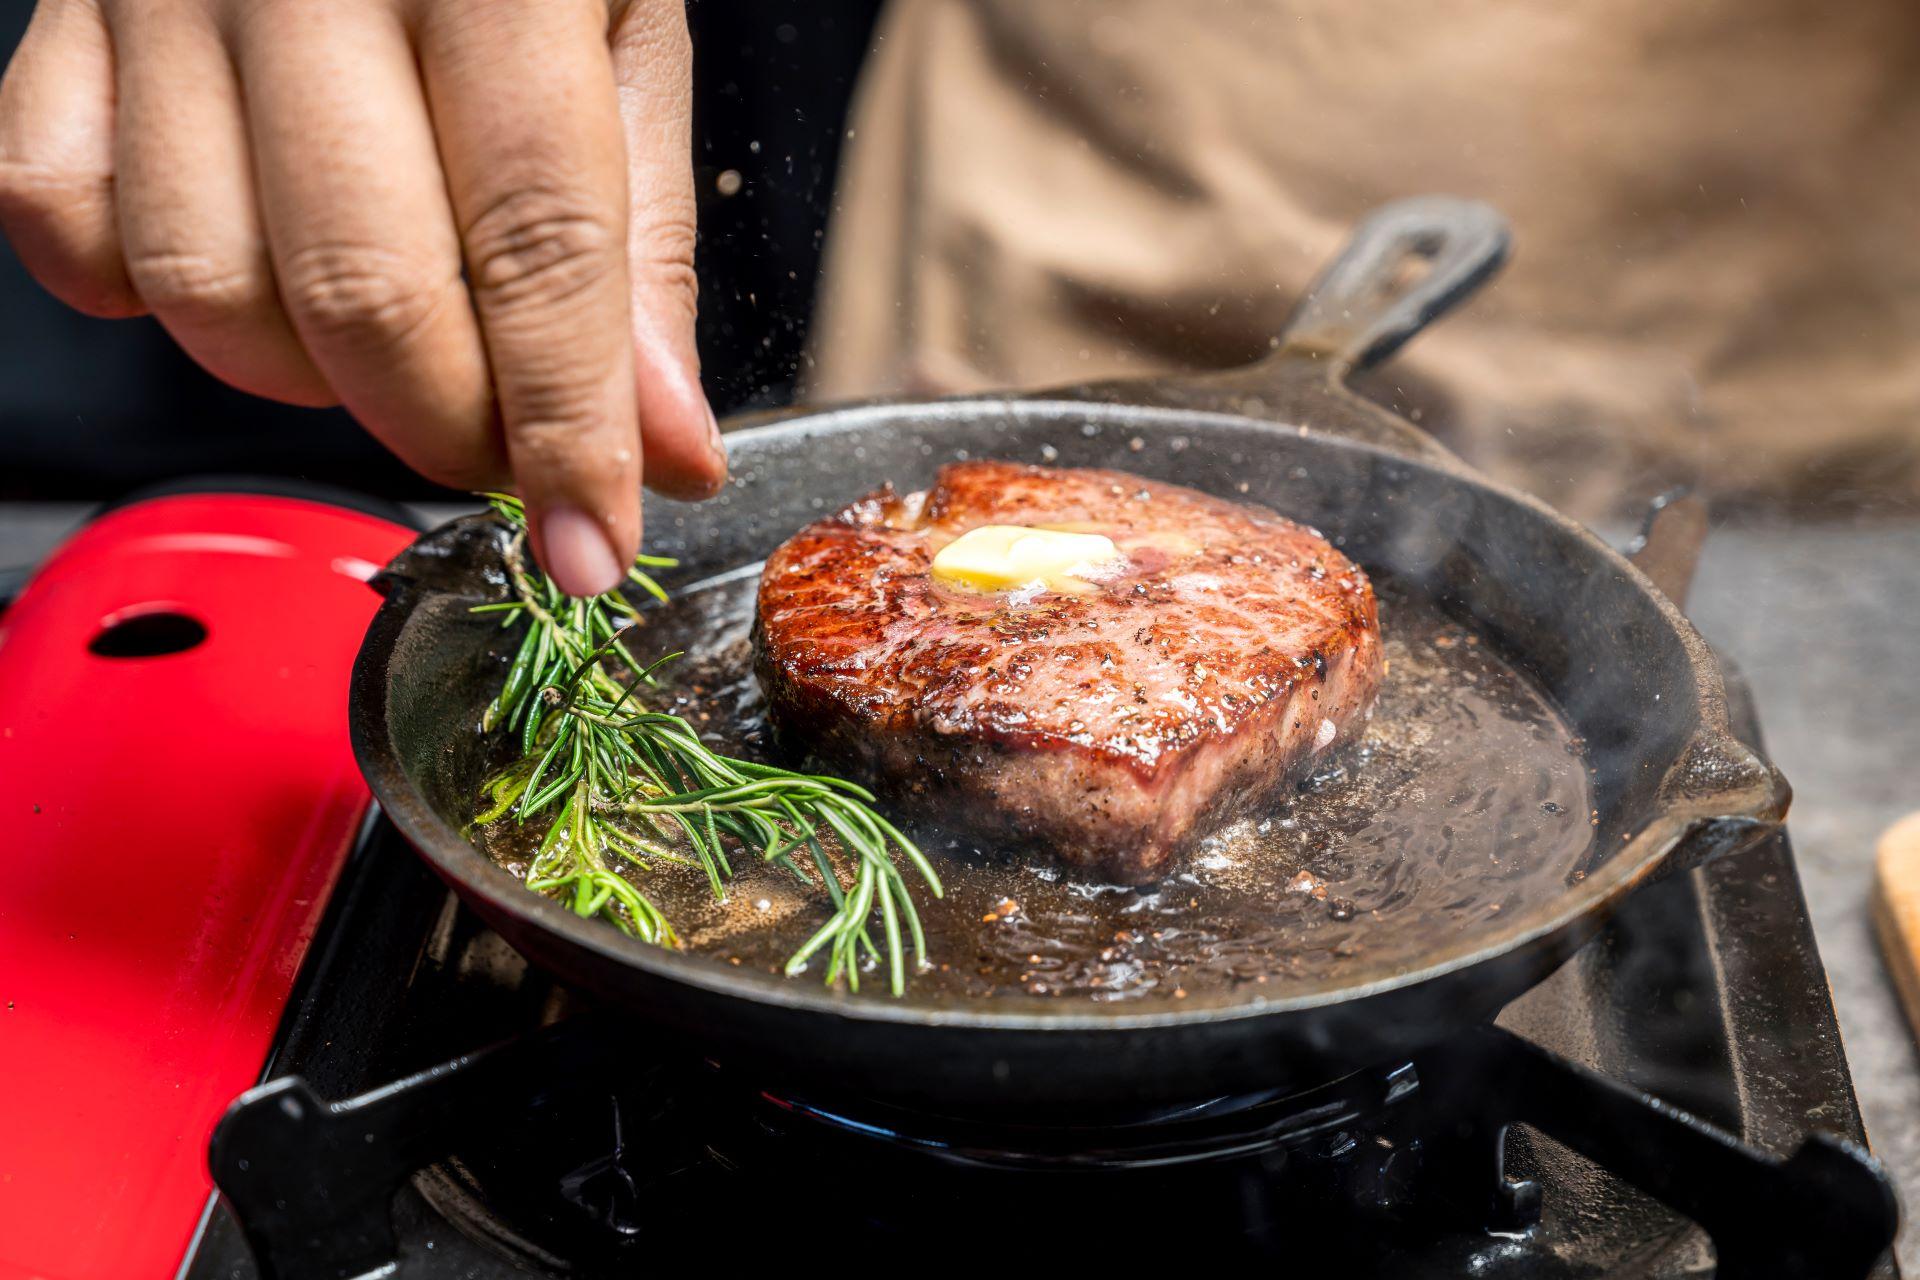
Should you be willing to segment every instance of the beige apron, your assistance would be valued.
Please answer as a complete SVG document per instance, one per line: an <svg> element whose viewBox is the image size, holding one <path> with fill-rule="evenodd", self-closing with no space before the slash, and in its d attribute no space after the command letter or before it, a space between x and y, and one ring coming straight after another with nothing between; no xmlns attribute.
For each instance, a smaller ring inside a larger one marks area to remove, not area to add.
<svg viewBox="0 0 1920 1280"><path fill-rule="evenodd" d="M1423 418L1470 459L1585 516L1674 482L1699 480L1727 498L1828 507L1920 493L1920 6L1909 0L1565 0L1304 0L1297 4L1247 0L897 0L885 17L855 108L814 333L808 392L814 398L1037 385L1092 376L1235 364L1263 352L1300 290L1368 207L1410 193L1441 192L1485 198L1513 219L1518 255L1496 284L1386 367L1369 391Z"/></svg>

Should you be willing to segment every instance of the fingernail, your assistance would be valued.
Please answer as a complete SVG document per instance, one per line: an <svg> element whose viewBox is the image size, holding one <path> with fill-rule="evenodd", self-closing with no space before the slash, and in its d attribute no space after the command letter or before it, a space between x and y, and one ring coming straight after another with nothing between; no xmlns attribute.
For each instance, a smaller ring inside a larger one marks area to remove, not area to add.
<svg viewBox="0 0 1920 1280"><path fill-rule="evenodd" d="M542 542L546 572L561 590L571 596L588 596L608 592L618 586L623 576L623 569L602 527L588 515L574 508L564 506L550 510L541 522Z"/></svg>

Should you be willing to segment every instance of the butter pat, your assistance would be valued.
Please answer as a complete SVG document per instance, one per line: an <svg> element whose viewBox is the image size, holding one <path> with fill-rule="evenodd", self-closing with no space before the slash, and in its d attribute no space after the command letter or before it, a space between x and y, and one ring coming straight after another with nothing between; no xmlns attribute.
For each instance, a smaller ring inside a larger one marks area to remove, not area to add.
<svg viewBox="0 0 1920 1280"><path fill-rule="evenodd" d="M1089 589L1088 579L1122 557L1113 541L1105 535L1008 525L989 525L972 529L946 545L932 558L933 577L950 585L981 591L997 591L1040 585L1050 590L1076 592Z"/></svg>

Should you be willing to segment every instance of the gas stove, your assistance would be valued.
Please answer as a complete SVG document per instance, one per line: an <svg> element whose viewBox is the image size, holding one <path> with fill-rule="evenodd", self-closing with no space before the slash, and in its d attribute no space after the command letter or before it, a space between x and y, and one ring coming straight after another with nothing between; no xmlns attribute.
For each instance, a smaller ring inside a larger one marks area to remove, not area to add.
<svg viewBox="0 0 1920 1280"><path fill-rule="evenodd" d="M215 1135L210 1162L221 1191L191 1249L186 1277L618 1275L670 1257L790 1261L863 1246L901 1250L949 1240L964 1257L1133 1262L1159 1254L1294 1261L1380 1276L1892 1276L1893 1194L1870 1159L1786 836L1637 897L1598 940L1489 1027L1409 1061L1387 1063L1305 1091L1222 1097L1090 1123L921 1114L844 1099L764 1092L741 1064L721 1064L579 999L529 966L434 882L389 826L370 821L324 920L263 1085L238 1100ZM1757 736L1748 700L1734 681L1746 733Z"/></svg>

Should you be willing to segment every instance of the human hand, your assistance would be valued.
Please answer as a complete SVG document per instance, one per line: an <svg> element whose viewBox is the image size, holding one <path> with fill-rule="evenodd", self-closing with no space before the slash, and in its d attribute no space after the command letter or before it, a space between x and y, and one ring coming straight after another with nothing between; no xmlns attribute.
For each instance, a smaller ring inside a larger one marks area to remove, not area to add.
<svg viewBox="0 0 1920 1280"><path fill-rule="evenodd" d="M0 87L0 224L29 270L57 297L93 316L153 314L200 364L237 388L305 406L341 403L410 466L440 483L472 490L512 483L528 502L536 555L562 590L585 595L615 586L640 545L640 480L681 498L709 495L725 480L725 453L697 377L689 44L682 0L136 0L42 0Z"/></svg>

